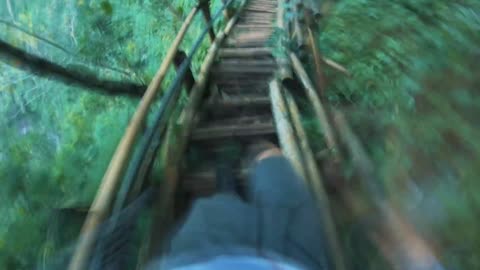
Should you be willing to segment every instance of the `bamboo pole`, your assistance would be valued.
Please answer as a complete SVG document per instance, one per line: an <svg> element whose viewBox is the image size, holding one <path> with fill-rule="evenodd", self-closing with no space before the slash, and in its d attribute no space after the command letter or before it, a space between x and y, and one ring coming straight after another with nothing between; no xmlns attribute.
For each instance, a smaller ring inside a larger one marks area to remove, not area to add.
<svg viewBox="0 0 480 270"><path fill-rule="evenodd" d="M324 74L321 61L323 60L321 58L317 41L314 36L312 28L314 27L314 23L312 11L308 8L306 11L306 17L309 48L312 55L313 55L315 67L316 74L315 79L317 86L318 94L321 98L325 96L326 82L326 78Z"/></svg>
<svg viewBox="0 0 480 270"><path fill-rule="evenodd" d="M302 8L302 6L301 2L298 2L294 4L294 13L296 14L295 18L293 22L293 29L294 29L293 33L293 37L295 38L297 45L297 50L298 52L302 52L305 48L306 46L304 34L304 29L301 24L300 20Z"/></svg>
<svg viewBox="0 0 480 270"><path fill-rule="evenodd" d="M283 42L289 37L289 33L286 25L285 18L285 6L286 0L278 0L277 17L277 27L283 31L284 35L282 35L282 39L279 45L282 52L277 59L278 67L279 65L278 74L282 82L293 79L292 71L290 66L290 62L288 58L288 48L285 48Z"/></svg>
<svg viewBox="0 0 480 270"><path fill-rule="evenodd" d="M340 64L328 58L324 57L322 59L325 64L349 77L351 77L352 76L350 72L349 72L347 68L346 68Z"/></svg>
<svg viewBox="0 0 480 270"><path fill-rule="evenodd" d="M333 110L333 122L338 132L340 140L345 147L352 161L355 170L362 180L362 184L367 190L371 199L377 203L383 200L383 192L377 187L379 186L374 173L374 165L359 139L355 134L348 123L343 113L337 110Z"/></svg>
<svg viewBox="0 0 480 270"><path fill-rule="evenodd" d="M110 210L114 195L119 186L120 180L130 156L135 142L140 130L143 128L148 111L160 87L181 43L199 8L195 7L187 17L154 78L147 89L120 142L99 187L94 201L90 208L89 213L82 228L80 237L74 254L67 269L72 270L82 270L86 268L86 264L90 256L91 250L94 245L99 225L105 220Z"/></svg>
<svg viewBox="0 0 480 270"><path fill-rule="evenodd" d="M322 178L313 153L309 144L307 136L302 124L300 114L297 106L292 96L286 91L284 91L284 96L290 112L292 122L298 138L301 151L304 157L304 163L305 169L310 177L309 182L315 196L319 203L320 212L325 226L326 236L331 252L331 256L336 270L342 270L346 269L345 266L342 251L337 237L338 235L332 215L330 205L327 194L324 188Z"/></svg>
<svg viewBox="0 0 480 270"><path fill-rule="evenodd" d="M323 181L321 176L312 151L310 147L306 133L301 122L300 114L297 106L294 101L292 96L286 91L283 88L281 91L286 103L289 113L290 111L291 121L298 138L298 142L302 153L305 158L304 166L305 166L311 179L308 179L311 186L318 199L323 203L327 198L326 193L323 187Z"/></svg>
<svg viewBox="0 0 480 270"><path fill-rule="evenodd" d="M307 174L302 164L301 156L298 144L295 137L295 133L290 121L288 113L288 109L286 104L281 94L281 85L276 78L270 82L269 86L270 90L270 96L272 104L272 109L278 136L279 137L280 145L285 156L292 164L295 169L302 177L306 181L308 181Z"/></svg>
<svg viewBox="0 0 480 270"><path fill-rule="evenodd" d="M327 115L326 110L322 104L320 99L314 87L301 63L297 56L293 52L290 55L293 65L294 70L300 79L306 91L308 97L313 106L315 113L319 120L323 130L323 134L325 138L328 147L334 154L337 158L337 151L338 153L336 138L335 140L334 134Z"/></svg>

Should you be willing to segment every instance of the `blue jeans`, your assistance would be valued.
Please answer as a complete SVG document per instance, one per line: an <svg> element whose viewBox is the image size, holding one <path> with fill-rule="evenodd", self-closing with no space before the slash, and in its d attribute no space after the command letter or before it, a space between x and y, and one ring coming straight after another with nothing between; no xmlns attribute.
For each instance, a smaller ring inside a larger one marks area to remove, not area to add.
<svg viewBox="0 0 480 270"><path fill-rule="evenodd" d="M296 173L290 163L283 157L272 157L261 161L254 167L249 178L247 193L247 202L234 194L221 193L208 198L197 200L186 220L173 237L167 251L166 257L162 259L165 269L205 261L220 255L254 256L283 261L295 264L307 269L328 269L325 247L325 239L322 222L315 201L302 180Z"/></svg>

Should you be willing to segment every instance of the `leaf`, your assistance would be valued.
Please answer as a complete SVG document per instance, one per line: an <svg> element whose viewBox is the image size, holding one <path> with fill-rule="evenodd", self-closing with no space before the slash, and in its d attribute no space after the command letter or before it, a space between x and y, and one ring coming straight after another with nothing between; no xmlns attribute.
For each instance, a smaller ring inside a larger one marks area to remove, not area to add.
<svg viewBox="0 0 480 270"><path fill-rule="evenodd" d="M102 1L100 5L105 14L110 15L112 15L113 11L113 7L109 1Z"/></svg>

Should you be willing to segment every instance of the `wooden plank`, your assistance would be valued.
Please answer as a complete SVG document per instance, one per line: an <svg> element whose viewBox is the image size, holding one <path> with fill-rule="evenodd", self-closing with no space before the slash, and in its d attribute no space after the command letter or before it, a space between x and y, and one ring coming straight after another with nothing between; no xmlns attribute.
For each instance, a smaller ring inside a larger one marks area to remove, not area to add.
<svg viewBox="0 0 480 270"><path fill-rule="evenodd" d="M247 48L241 48L237 49L231 48L222 48L219 53L219 57L226 58L233 58L237 57L240 58L261 57L272 57L272 52L271 48L265 47L261 46L263 47Z"/></svg>
<svg viewBox="0 0 480 270"><path fill-rule="evenodd" d="M282 55L278 57L277 58L277 62L279 67L278 72L281 82L282 82L293 79L293 76L291 68L289 59L287 53L282 53ZM287 25L285 21L285 0L278 0L277 21L277 27L283 30L287 35L288 37L288 32ZM287 51L288 51L288 48L281 48ZM279 46L284 46L280 44Z"/></svg>
<svg viewBox="0 0 480 270"><path fill-rule="evenodd" d="M207 106L210 107L215 108L222 109L226 107L236 107L249 106L254 107L265 106L270 104L270 98L267 96L261 96L257 95L259 96L243 96L236 98L228 99L224 99L214 100L208 103Z"/></svg>
<svg viewBox="0 0 480 270"><path fill-rule="evenodd" d="M229 138L240 137L244 137L275 134L276 130L272 122L267 123L260 123L240 125L235 125L201 128L194 130L191 139L192 141L213 140Z"/></svg>

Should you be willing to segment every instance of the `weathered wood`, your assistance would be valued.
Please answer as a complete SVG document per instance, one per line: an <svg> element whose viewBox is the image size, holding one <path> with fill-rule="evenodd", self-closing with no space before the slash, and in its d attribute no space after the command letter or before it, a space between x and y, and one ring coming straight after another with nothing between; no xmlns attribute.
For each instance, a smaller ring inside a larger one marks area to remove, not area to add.
<svg viewBox="0 0 480 270"><path fill-rule="evenodd" d="M266 44L266 40L264 41L242 41L244 42L229 39L227 45L231 47L244 48L250 48L254 47L265 46Z"/></svg>
<svg viewBox="0 0 480 270"><path fill-rule="evenodd" d="M275 127L272 121L267 123L242 124L236 125L224 125L216 127L209 127L197 129L193 131L191 138L192 141L215 140L229 138L241 137L254 136L275 134Z"/></svg>
<svg viewBox="0 0 480 270"><path fill-rule="evenodd" d="M315 79L318 93L320 97L324 97L325 93L324 92L326 88L326 78L324 74L321 62L321 58L318 45L316 40L314 36L312 28L314 24L312 17L311 10L306 10L307 30L309 43L309 47L310 51L314 58L315 70L316 74Z"/></svg>
<svg viewBox="0 0 480 270"><path fill-rule="evenodd" d="M338 151L337 144L326 110L323 105L314 87L300 61L294 53L289 54L295 71L306 91L308 98L312 104L316 115L320 123L326 143L328 147L336 157Z"/></svg>
<svg viewBox="0 0 480 270"><path fill-rule="evenodd" d="M266 13L270 13L274 14L275 12L276 11L271 11L262 9L260 8L251 7L244 9L247 11L261 12Z"/></svg>
<svg viewBox="0 0 480 270"><path fill-rule="evenodd" d="M275 79L269 83L270 91L270 96L272 104L272 111L274 116L276 128L280 143L283 153L287 159L291 162L296 171L306 180L306 173L302 164L301 156L300 152L299 147L295 138L295 134L288 115L288 110L280 91L281 86L277 79Z"/></svg>
<svg viewBox="0 0 480 270"><path fill-rule="evenodd" d="M344 257L339 244L337 236L338 236L334 221L333 219L327 194L323 185L323 181L313 153L309 144L307 136L302 124L299 110L292 96L288 92L284 91L284 97L289 110L293 126L296 132L301 152L304 158L303 163L305 170L308 174L310 187L319 203L318 205L325 228L325 235L329 244L329 249L336 270L344 270L345 268Z"/></svg>
<svg viewBox="0 0 480 270"><path fill-rule="evenodd" d="M184 81L185 88L188 94L189 94L192 88L195 83L195 79L192 72L190 67L189 67L185 74ZM187 57L186 53L183 51L178 51L174 59L174 63L177 70L178 71L180 67L183 62Z"/></svg>
<svg viewBox="0 0 480 270"><path fill-rule="evenodd" d="M32 73L37 76L55 80L71 85L83 86L97 92L110 95L126 95L138 97L142 96L145 92L146 86L134 83L103 79L95 72L86 68L74 68L67 66L63 66L33 54L27 52L0 40L0 60L6 64L11 66L16 69L20 69L26 72Z"/></svg>
<svg viewBox="0 0 480 270"><path fill-rule="evenodd" d="M145 122L146 116L153 101L169 68L188 29L198 9L196 6L190 13L182 26L159 69L146 91L121 140L106 172L104 176L88 215L82 228L80 238L73 256L68 267L69 270L81 270L85 269L97 236L99 226L105 219L108 215L116 192L120 183L121 178L132 151L133 145L140 131L143 127Z"/></svg>
<svg viewBox="0 0 480 270"><path fill-rule="evenodd" d="M253 96L244 96L236 98L215 100L208 103L207 106L218 109L222 109L230 107L235 107L250 106L255 107L269 105L270 103L270 99L266 96L255 96L251 95Z"/></svg>
<svg viewBox="0 0 480 270"><path fill-rule="evenodd" d="M268 39L271 34L271 32L269 31L258 31L258 30L255 32L247 32L235 35L235 39Z"/></svg>
<svg viewBox="0 0 480 270"><path fill-rule="evenodd" d="M294 13L298 16L295 16L293 23L293 36L296 41L297 45L297 51L301 51L305 50L306 46L306 44L304 36L304 28L299 19L300 17L300 13L303 12L302 7L302 5L297 3L293 5L294 11Z"/></svg>
<svg viewBox="0 0 480 270"><path fill-rule="evenodd" d="M356 134L352 130L343 113L337 110L333 110L333 122L337 130L342 143L344 144L351 159L355 170L364 182L362 183L367 189L372 199L379 200L383 195L378 189L378 183L375 179L373 162L371 160Z"/></svg>
<svg viewBox="0 0 480 270"><path fill-rule="evenodd" d="M222 61L218 64L215 66L227 66L232 65L246 67L246 66L251 67L259 67L257 66L273 68L277 65L276 64L274 60L269 58L261 59L248 59L238 58L230 59L226 58L228 59L222 59Z"/></svg>
<svg viewBox="0 0 480 270"><path fill-rule="evenodd" d="M222 48L219 53L219 57L224 58L240 58L261 57L272 57L272 53L271 48L265 47L259 47L255 48L243 48L239 49L233 48Z"/></svg>
<svg viewBox="0 0 480 270"><path fill-rule="evenodd" d="M282 46L281 51L284 52L277 58L277 62L279 67L278 72L279 77L282 83L288 80L292 80L293 76L288 55L288 48L284 48ZM285 20L285 0L278 0L277 19L277 27L281 29L287 35L282 38L287 38L288 35L288 31ZM283 46L283 41L278 45Z"/></svg>
<svg viewBox="0 0 480 270"><path fill-rule="evenodd" d="M340 64L328 58L324 58L326 57L322 58L323 62L332 68L342 73L347 76L351 77L351 73L349 72L347 68L344 67Z"/></svg>
<svg viewBox="0 0 480 270"><path fill-rule="evenodd" d="M258 74L273 74L273 72L270 65L267 66L256 66L258 67L250 66L219 66L214 68L214 70L217 74L217 77L220 73L223 75L227 74L225 73L230 73L234 76L238 74L238 73L242 73L242 75L246 76Z"/></svg>

